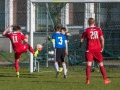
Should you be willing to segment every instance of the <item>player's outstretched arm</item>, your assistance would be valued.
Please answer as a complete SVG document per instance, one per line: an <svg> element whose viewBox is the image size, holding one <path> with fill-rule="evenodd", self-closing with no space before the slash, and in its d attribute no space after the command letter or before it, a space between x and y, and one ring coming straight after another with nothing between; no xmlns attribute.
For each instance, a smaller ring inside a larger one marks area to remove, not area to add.
<svg viewBox="0 0 120 90"><path fill-rule="evenodd" d="M7 32L12 26L13 25L10 25L3 31L2 36L6 36L5 35Z"/></svg>
<svg viewBox="0 0 120 90"><path fill-rule="evenodd" d="M28 35L26 33L24 41L27 43L28 41Z"/></svg>
<svg viewBox="0 0 120 90"><path fill-rule="evenodd" d="M51 42L52 42L52 38L49 36L46 38Z"/></svg>

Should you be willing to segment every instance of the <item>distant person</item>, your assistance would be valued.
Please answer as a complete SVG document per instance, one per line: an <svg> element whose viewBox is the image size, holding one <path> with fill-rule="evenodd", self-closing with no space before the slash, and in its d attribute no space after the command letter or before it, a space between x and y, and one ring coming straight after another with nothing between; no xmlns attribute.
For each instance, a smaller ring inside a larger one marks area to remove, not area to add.
<svg viewBox="0 0 120 90"><path fill-rule="evenodd" d="M86 72L86 84L90 84L90 77L91 67L93 59L97 62L98 62L100 70L102 74L104 81L105 84L109 84L111 82L108 78L107 80L106 73L106 71L103 64L102 52L104 48L104 39L103 34L101 29L95 26L95 22L94 18L89 18L88 21L89 27L84 31L80 40L80 46L78 47L81 47L82 43L86 37L87 41L86 50L86 56L85 54L87 63Z"/></svg>
<svg viewBox="0 0 120 90"><path fill-rule="evenodd" d="M8 31L12 26L9 26L4 30L2 35L5 36L10 39L11 43L12 43L12 47L14 51L15 55L14 53L15 62L14 66L15 66L17 77L19 78L20 75L19 70L19 60L21 56L21 54L27 51L28 50L33 54L34 54L34 50L33 49L28 43L28 35L27 34L25 35L19 30L21 30L20 26L13 26L13 30L12 32L8 32ZM23 40L25 43L26 44L23 44Z"/></svg>
<svg viewBox="0 0 120 90"><path fill-rule="evenodd" d="M66 57L64 56L68 54L68 49L67 48L68 44L67 46L67 40L65 36L65 35L60 32L60 27L59 26L55 26L54 28L55 32L52 36L53 49L54 48L55 49L55 53L54 58L55 56L54 60L55 58L54 65L56 72L56 79L58 77L59 73L59 67L58 63L62 63L62 65L64 72L64 78L67 78L66 68L66 64L64 58Z"/></svg>

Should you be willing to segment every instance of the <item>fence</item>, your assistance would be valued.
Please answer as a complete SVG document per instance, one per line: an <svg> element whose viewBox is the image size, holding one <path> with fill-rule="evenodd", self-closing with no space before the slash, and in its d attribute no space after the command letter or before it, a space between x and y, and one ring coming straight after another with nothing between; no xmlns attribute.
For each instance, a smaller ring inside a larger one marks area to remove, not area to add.
<svg viewBox="0 0 120 90"><path fill-rule="evenodd" d="M69 53L68 60L70 67L78 66L82 65L84 66L85 59L84 55L85 51L85 41L81 49L78 46L81 35L84 30L88 25L87 24L87 20L90 16L91 17L95 18L96 22L96 26L98 26L102 28L104 34L105 40L105 49L103 53L103 56L105 60L105 65L109 66L109 67L113 68L113 66L118 67L119 67L120 62L119 64L120 50L119 48L120 46L120 3L69 3L63 2L65 3L32 3L34 4L33 9L33 14L34 20L32 26L36 29L33 29L33 34L34 32L33 39L33 45L34 49L37 43L39 43L43 45L43 49L39 54L39 58L38 58L40 66L44 67L48 66L48 67L52 65L53 57L53 55L50 55L51 50L52 52L51 44L46 38L47 36L51 36L54 32L54 31L53 27L56 25L63 26L67 28L68 32L72 33L70 38L69 36ZM5 21L5 16L8 14L8 19L13 21L12 24L16 24L21 26L22 28L23 33L31 34L30 33L30 5L30 1L28 0L9 0L9 4L6 0L0 0L0 23L1 31L0 29L1 34L4 28L3 25L6 26L12 22ZM14 62L13 57L13 56L11 58L11 54L13 55L10 50L10 43L8 39L2 37L1 39L0 37L0 61L3 62L7 61L12 62ZM29 54L28 54L24 56L23 54L23 57L21 61L24 61L21 63L29 63ZM9 7L5 6L1 6L6 2L8 3L10 8L9 10L13 9L13 13L11 14L10 12L6 11L5 10ZM9 18L9 15L13 15L11 16ZM22 2L22 7L21 5Z"/></svg>

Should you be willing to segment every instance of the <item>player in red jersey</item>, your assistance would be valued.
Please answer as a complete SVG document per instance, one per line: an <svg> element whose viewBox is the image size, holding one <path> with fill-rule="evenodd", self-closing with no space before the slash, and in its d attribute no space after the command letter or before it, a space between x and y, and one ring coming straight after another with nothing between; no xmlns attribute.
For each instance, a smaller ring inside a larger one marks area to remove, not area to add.
<svg viewBox="0 0 120 90"><path fill-rule="evenodd" d="M86 53L85 57L86 56L87 65L86 70L86 84L90 84L90 75L91 67L93 59L94 59L94 61L98 62L100 67L100 70L102 74L104 81L105 84L109 84L111 81L107 79L106 74L106 73L103 63L102 52L104 48L104 39L103 34L101 29L95 26L93 25L95 25L95 21L94 18L89 18L88 21L89 27L84 31L80 40L80 46L78 47L81 47L82 43L85 38L87 39Z"/></svg>
<svg viewBox="0 0 120 90"><path fill-rule="evenodd" d="M5 36L10 39L11 43L12 43L12 47L15 53L14 55L15 61L15 65L14 63L17 75L18 78L20 74L19 73L19 61L21 54L27 51L28 50L32 53L34 54L34 50L33 49L28 43L28 35L26 34L25 36L20 30L22 29L18 26L14 26L13 28L13 32L8 32L10 33L6 32L13 26L8 26L4 31L2 35ZM23 44L23 40L25 43L26 44Z"/></svg>

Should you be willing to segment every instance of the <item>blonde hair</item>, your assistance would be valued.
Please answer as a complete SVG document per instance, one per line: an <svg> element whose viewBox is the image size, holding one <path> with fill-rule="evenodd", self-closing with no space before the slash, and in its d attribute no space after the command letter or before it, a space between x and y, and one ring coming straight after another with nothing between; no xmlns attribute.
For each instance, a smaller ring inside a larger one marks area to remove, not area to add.
<svg viewBox="0 0 120 90"><path fill-rule="evenodd" d="M95 23L95 19L93 18L89 18L88 21L89 26L90 25Z"/></svg>

